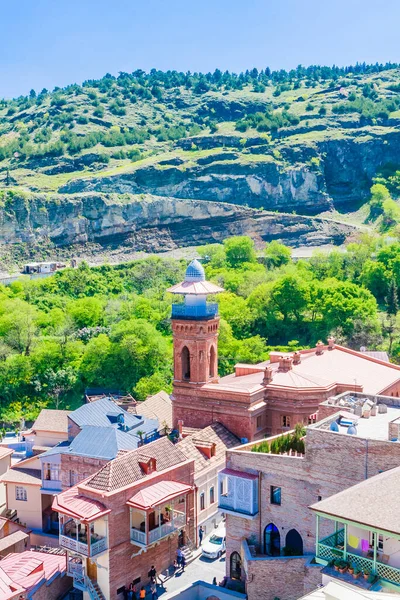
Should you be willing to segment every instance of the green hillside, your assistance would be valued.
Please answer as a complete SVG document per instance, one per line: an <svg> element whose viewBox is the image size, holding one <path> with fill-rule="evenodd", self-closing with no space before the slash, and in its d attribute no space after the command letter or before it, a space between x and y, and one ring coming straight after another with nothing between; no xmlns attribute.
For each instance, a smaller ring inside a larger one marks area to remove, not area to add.
<svg viewBox="0 0 400 600"><path fill-rule="evenodd" d="M360 136L383 136L398 129L400 121L400 71L395 65L375 66L358 65L344 69L320 67L299 68L290 72L251 71L238 75L218 71L205 75L152 71L149 75L139 70L132 74L122 73L117 77L107 75L99 80L91 80L51 91L31 92L28 96L0 102L0 176L2 186L17 186L21 189L36 191L56 191L74 179L118 175L155 164L161 171L173 163L181 171L194 166L215 163L246 163L275 161L285 166L307 158L288 154L288 147L295 149L309 147L314 143ZM319 158L311 154L308 159L310 168L319 169ZM223 151L230 146L235 148L234 155Z"/></svg>

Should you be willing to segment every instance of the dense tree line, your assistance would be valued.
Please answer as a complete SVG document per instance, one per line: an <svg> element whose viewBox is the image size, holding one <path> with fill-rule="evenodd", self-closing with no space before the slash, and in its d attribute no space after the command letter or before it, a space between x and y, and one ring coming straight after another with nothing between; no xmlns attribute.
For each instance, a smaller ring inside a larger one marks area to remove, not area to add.
<svg viewBox="0 0 400 600"><path fill-rule="evenodd" d="M149 258L124 265L89 268L84 262L77 269L66 269L44 280L36 281L23 279L0 289L0 419L10 421L33 417L42 406L75 406L81 402L85 387L102 386L129 392L140 399L163 388L170 390L172 374L172 340L169 318L172 300L165 290L183 278L186 264L174 259ZM345 251L315 252L309 260L292 261L290 249L276 242L269 243L262 252L256 250L251 239L246 237L230 238L223 243L200 248L208 278L223 286L226 291L217 297L221 318L219 345L219 370L222 375L231 372L236 362L256 362L267 359L271 348L287 350L310 346L332 334L342 343L358 348L362 346L388 349L394 360L400 359L400 345L398 341L398 295L400 291L400 244L387 242L384 238L363 235L357 243L349 244Z"/></svg>

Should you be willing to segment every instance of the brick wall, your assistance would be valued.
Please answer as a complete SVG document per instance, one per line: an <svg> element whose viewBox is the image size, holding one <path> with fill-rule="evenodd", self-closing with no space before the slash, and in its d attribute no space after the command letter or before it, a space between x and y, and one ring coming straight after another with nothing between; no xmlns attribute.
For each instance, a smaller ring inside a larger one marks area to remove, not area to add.
<svg viewBox="0 0 400 600"><path fill-rule="evenodd" d="M73 581L71 577L66 575L62 576L58 576L48 585L44 583L40 587L35 593L31 596L32 600L48 600L52 598L58 598L63 596L69 590L73 587Z"/></svg>
<svg viewBox="0 0 400 600"><path fill-rule="evenodd" d="M309 558L289 558L278 558L255 560L248 561L247 566L247 580L246 589L249 600L275 600L276 597L280 600L296 600L316 588L321 582L321 567L308 565Z"/></svg>
<svg viewBox="0 0 400 600"><path fill-rule="evenodd" d="M107 464L108 461L86 457L65 455L66 454L61 454L61 473L62 489L64 490L71 486L71 481L70 472L78 473L78 482L96 473L103 465Z"/></svg>

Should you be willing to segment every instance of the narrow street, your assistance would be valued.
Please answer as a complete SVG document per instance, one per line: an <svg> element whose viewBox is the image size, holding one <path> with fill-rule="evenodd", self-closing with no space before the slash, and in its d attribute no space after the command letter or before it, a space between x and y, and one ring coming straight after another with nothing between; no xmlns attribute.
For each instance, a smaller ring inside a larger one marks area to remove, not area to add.
<svg viewBox="0 0 400 600"><path fill-rule="evenodd" d="M214 576L218 583L222 580L225 574L225 553L220 559L210 560L205 558L201 555L187 565L184 572L179 571L165 582L164 588L159 587L158 590L159 597L175 592L181 588L189 585L198 580L202 580L208 583L212 583Z"/></svg>

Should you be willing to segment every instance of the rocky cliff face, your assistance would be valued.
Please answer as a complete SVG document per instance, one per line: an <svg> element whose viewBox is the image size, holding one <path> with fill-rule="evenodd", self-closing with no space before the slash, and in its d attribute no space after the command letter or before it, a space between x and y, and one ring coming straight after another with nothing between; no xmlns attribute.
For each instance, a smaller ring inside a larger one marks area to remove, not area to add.
<svg viewBox="0 0 400 600"><path fill-rule="evenodd" d="M197 200L193 201L166 197L146 196L119 196L115 194L90 194L57 196L52 199L45 195L34 195L29 198L16 195L8 197L0 213L0 252L11 244L25 243L27 247L38 248L43 244L60 247L93 243L110 248L127 243L137 250L160 251L182 246L221 241L230 235L247 234L258 240L282 239L291 245L340 243L353 232L353 227L322 219L264 212L231 204Z"/></svg>
<svg viewBox="0 0 400 600"><path fill-rule="evenodd" d="M362 135L354 137L330 140L306 145L282 144L280 155L277 159L265 149L265 139L257 138L246 143L247 155L234 148L239 145L238 139L208 137L196 138L196 144L208 149L214 144L225 143L236 150L212 155L203 160L171 163L164 161L154 165L132 168L131 172L105 177L78 179L70 182L59 190L64 194L89 192L141 194L147 193L174 198L225 202L259 208L304 214L315 214L333 207L344 207L353 208L355 203L367 198L373 178L382 167L390 163L398 164L400 160L400 133L392 132L385 135ZM264 153L258 157L259 149ZM313 157L318 160L310 162ZM185 144L191 143L186 139Z"/></svg>

